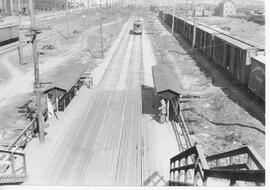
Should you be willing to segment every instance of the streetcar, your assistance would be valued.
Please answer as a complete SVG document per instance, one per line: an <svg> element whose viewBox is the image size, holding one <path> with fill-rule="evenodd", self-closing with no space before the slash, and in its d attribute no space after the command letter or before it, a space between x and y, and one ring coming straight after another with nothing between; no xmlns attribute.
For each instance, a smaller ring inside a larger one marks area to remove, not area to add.
<svg viewBox="0 0 270 190"><path fill-rule="evenodd" d="M142 33L142 21L140 20L134 20L133 25L133 29L129 32L132 34L141 35Z"/></svg>

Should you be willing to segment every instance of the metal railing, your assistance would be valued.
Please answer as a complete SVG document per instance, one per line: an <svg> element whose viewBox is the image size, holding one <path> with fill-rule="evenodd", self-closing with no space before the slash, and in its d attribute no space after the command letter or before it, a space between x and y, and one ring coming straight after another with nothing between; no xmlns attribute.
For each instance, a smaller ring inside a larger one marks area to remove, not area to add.
<svg viewBox="0 0 270 190"><path fill-rule="evenodd" d="M200 145L196 145L182 152L174 157L170 159L170 178L169 185L173 185L171 186L178 185L192 185L196 186L198 182L198 177L202 178L203 184L205 186L207 181L207 177L205 176L204 175L203 169L209 169L209 167L206 160L204 155L203 152L199 146ZM190 170L193 170L193 175L194 173L193 179L193 183L188 183L188 172L190 172ZM181 182L181 178L183 174L184 171L184 178L183 182Z"/></svg>
<svg viewBox="0 0 270 190"><path fill-rule="evenodd" d="M36 127L36 123L35 119L31 121L29 125L20 132L20 133L7 148L8 151L12 149L12 147L13 147L23 138L24 138L24 142L23 142L24 144L28 136L27 132L28 134L29 130L32 134L32 132ZM14 151L16 151L15 149Z"/></svg>
<svg viewBox="0 0 270 190"><path fill-rule="evenodd" d="M26 165L26 161L25 154L12 151L4 150L0 149L0 155L2 156L2 160L0 162L1 171L0 176L0 184L19 183L20 183L24 182L27 176Z"/></svg>
<svg viewBox="0 0 270 190"><path fill-rule="evenodd" d="M264 162L257 152L252 147L248 146L218 154L206 157L205 156L202 150L197 144L189 149L180 153L174 157L170 159L170 185L197 185L199 177L201 178L204 186L207 185L207 179L211 177L214 178L226 179L230 181L230 185L234 185L238 181L253 182L259 185L259 183L265 183L265 169ZM194 176L193 183L188 183L187 174L189 170L193 170ZM246 156L246 162L242 163L237 163L233 161L233 157L238 158L241 156ZM230 162L223 162L223 165L221 165L220 159L228 159ZM185 180L181 181L181 175L184 170L184 179ZM215 165L211 167L211 162L215 162ZM188 162L193 161L190 163Z"/></svg>

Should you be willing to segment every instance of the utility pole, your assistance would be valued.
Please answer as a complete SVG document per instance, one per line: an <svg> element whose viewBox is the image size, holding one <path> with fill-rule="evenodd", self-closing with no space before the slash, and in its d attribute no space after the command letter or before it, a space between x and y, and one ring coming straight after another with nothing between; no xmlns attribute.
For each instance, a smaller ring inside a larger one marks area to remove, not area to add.
<svg viewBox="0 0 270 190"><path fill-rule="evenodd" d="M172 35L174 35L174 24L175 20L174 22L175 18L174 19L175 15L175 0L172 2L174 3L173 6L173 13L172 17L173 15L172 20Z"/></svg>
<svg viewBox="0 0 270 190"><path fill-rule="evenodd" d="M164 4L164 0L162 1L163 7L163 22L164 24L165 14L165 9Z"/></svg>
<svg viewBox="0 0 270 190"><path fill-rule="evenodd" d="M66 13L67 27L67 36L69 39L69 9L68 0L66 0Z"/></svg>
<svg viewBox="0 0 270 190"><path fill-rule="evenodd" d="M187 1L189 0L186 0L186 4L185 13L186 15L184 16L188 17L188 12Z"/></svg>
<svg viewBox="0 0 270 190"><path fill-rule="evenodd" d="M100 19L100 30L101 44L101 54L102 60L104 58L104 54L103 41L103 31L102 26L103 28L102 23L102 18L98 18Z"/></svg>
<svg viewBox="0 0 270 190"><path fill-rule="evenodd" d="M38 130L39 138L40 142L43 143L45 139L44 138L44 128L42 120L41 105L41 94L39 76L39 63L37 47L37 34L39 33L37 29L35 27L34 11L33 0L29 0L29 6L31 22L31 26L30 31L32 36L32 40L31 40L33 52L34 70L35 79L34 86L34 91L36 98L36 121Z"/></svg>
<svg viewBox="0 0 270 190"><path fill-rule="evenodd" d="M88 23L88 27L90 27L90 9L89 11L90 7L90 0L88 0L88 7L87 11Z"/></svg>
<svg viewBox="0 0 270 190"><path fill-rule="evenodd" d="M14 16L14 11L13 0L10 0L10 6L11 16Z"/></svg>
<svg viewBox="0 0 270 190"><path fill-rule="evenodd" d="M193 41L192 46L193 52L195 50L195 46L196 36L196 5L195 7L193 3L193 22L194 26L193 31Z"/></svg>
<svg viewBox="0 0 270 190"><path fill-rule="evenodd" d="M22 13L21 4L21 0L18 0L18 5L19 21L19 45L18 49L19 59L19 64L23 65L21 64L23 64L23 60L22 47L22 38L20 30L22 28L21 19Z"/></svg>
<svg viewBox="0 0 270 190"><path fill-rule="evenodd" d="M108 0L106 0L106 18L108 18Z"/></svg>

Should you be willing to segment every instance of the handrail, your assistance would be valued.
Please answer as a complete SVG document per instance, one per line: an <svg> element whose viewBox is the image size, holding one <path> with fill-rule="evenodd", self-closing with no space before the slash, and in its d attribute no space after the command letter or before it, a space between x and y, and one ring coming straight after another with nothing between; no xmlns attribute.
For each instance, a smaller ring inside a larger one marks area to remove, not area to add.
<svg viewBox="0 0 270 190"><path fill-rule="evenodd" d="M21 132L16 138L7 148L7 150L11 150L11 149L22 137L35 123L35 120L32 120L29 125L25 128Z"/></svg>
<svg viewBox="0 0 270 190"><path fill-rule="evenodd" d="M204 176L203 168L204 169L209 169L209 167L204 155L199 145L196 145L184 151L170 159L170 166L171 164L170 171L170 175L172 172L174 177L174 175L175 171L180 172L183 170L185 171L185 184L187 181L187 171L190 169L194 169L194 185L198 184L197 183L197 173L199 172L201 179L202 177L203 183L205 186L206 184L207 177ZM188 161L189 157L193 156L194 154L195 158L196 159L191 159L193 163L189 164ZM184 166L180 166L181 160L185 159L185 164ZM175 166L177 161L179 166L177 167ZM173 164L173 168L172 166Z"/></svg>
<svg viewBox="0 0 270 190"><path fill-rule="evenodd" d="M261 170L265 170L265 164L263 160L254 149L253 147L249 146L245 146L234 150L229 151L218 154L216 154L211 156L207 156L206 159L208 162L220 159L227 158L234 156L237 156L243 154L248 154L248 157L250 157L257 167Z"/></svg>
<svg viewBox="0 0 270 190"><path fill-rule="evenodd" d="M0 153L7 154L8 154L7 160L10 161L9 167L10 165L10 170L7 170L8 166L6 168L4 176L7 176L5 177L0 179L0 184L5 183L7 182L5 180L11 177L13 177L16 182L16 179L15 179L17 175L16 173L20 174L24 174L23 175L25 178L27 174L26 167L26 158L24 153L20 153L12 151L4 150L0 149ZM15 164L15 163L18 158L14 157L14 155L18 155L23 159L18 161L20 164L21 167L17 168L14 167L18 167L18 164ZM22 172L19 172L17 171L21 171L22 168ZM7 171L11 173L6 173ZM12 182L12 179L11 180Z"/></svg>
<svg viewBox="0 0 270 190"><path fill-rule="evenodd" d="M208 177L212 177L217 178L226 179L230 180L230 185L234 185L238 181L246 181L260 183L265 183L265 176L264 163L260 157L253 148L248 146L244 147L234 150L219 154L207 157L205 157L200 147L200 146L196 145L186 150L175 156L170 159L170 177L173 172L173 180L170 180L170 184L177 184L178 182L173 181L175 178L175 172L178 172L185 171L185 182L182 183L184 184L187 182L186 177L186 172L191 169L194 169L194 185L198 184L197 183L197 173L199 172L201 178L203 182L203 185L206 185ZM247 154L253 161L257 165L258 169L257 170L253 170L249 167L248 163L232 164L225 166L218 166L213 168L209 168L208 161L211 161L229 157L241 155L242 154ZM188 157L192 156L195 155L195 161L192 163L188 163ZM181 166L180 164L182 159L185 159L185 164ZM178 166L175 165L178 161Z"/></svg>
<svg viewBox="0 0 270 190"><path fill-rule="evenodd" d="M265 171L263 170L241 170L223 169L205 169L204 171L204 175L208 177L213 177L218 178L231 180L230 185L234 185L236 181L246 181L260 183L265 183Z"/></svg>
<svg viewBox="0 0 270 190"><path fill-rule="evenodd" d="M0 149L0 153L5 153L17 155L23 156L25 154L23 153L13 151L11 151Z"/></svg>

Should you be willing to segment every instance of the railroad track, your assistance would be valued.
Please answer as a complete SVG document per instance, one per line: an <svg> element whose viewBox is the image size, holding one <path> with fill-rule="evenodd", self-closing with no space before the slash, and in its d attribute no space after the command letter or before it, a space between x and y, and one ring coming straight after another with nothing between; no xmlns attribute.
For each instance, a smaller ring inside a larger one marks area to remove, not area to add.
<svg viewBox="0 0 270 190"><path fill-rule="evenodd" d="M57 20L53 21L53 19L49 19L45 21L41 22L42 23L37 26L40 28L50 28L50 26L54 25L58 25L58 26L51 28L53 29L48 32L45 32L42 34L38 36L38 41L39 41L46 38L56 34L58 34L62 32L67 30L66 25L68 23L62 21L66 19L65 14L66 13L61 13L61 15L57 17ZM19 47L20 45L20 43L19 42L16 42L3 46L0 47L0 54L6 53L11 51ZM81 15L86 13L84 12L79 12L69 17L69 22L74 22L77 20L81 20ZM23 38L21 44L23 47L27 45L29 40L30 39L24 38ZM77 26L70 26L69 29L71 30L77 28ZM29 27L29 25L23 25L24 29L25 28Z"/></svg>

